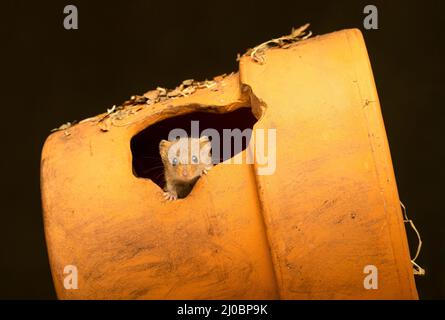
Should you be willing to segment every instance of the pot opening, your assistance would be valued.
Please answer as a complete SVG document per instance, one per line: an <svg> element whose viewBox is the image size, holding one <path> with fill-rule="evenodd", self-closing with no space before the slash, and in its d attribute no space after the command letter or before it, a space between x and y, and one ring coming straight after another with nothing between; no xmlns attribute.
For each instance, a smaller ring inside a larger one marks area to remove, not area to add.
<svg viewBox="0 0 445 320"><path fill-rule="evenodd" d="M183 129L187 133L187 137L195 137L196 134L192 135L192 124L199 127L199 135L203 134L207 135L208 129L214 129L209 132L217 132L220 138L218 143L213 136L208 135L212 146L212 156L214 165L227 160L246 149L250 140L251 134L251 130L245 129L252 129L257 120L252 113L251 107L243 107L231 112L221 114L205 112L195 112L167 119L151 125L134 136L131 140L131 145L133 173L137 177L150 179L163 189L165 185L164 172L164 167L160 156L159 145L161 140L167 140L171 130L176 129ZM228 143L227 140L229 130L232 132L243 132L242 143L241 149L235 147L235 140L233 137ZM215 149L219 148L219 154Z"/></svg>

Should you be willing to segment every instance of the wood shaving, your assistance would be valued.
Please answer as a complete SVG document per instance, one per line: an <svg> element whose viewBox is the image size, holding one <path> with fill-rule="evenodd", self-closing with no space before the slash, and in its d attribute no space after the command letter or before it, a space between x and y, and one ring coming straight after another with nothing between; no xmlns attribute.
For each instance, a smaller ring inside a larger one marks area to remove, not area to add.
<svg viewBox="0 0 445 320"><path fill-rule="evenodd" d="M99 128L103 131L105 132L110 130L111 124L111 119L112 118L108 117L103 121L99 122Z"/></svg>
<svg viewBox="0 0 445 320"><path fill-rule="evenodd" d="M96 122L101 131L105 132L109 131L116 121L120 121L136 113L146 107L160 102L164 102L171 99L188 96L194 93L199 89L209 89L212 91L218 91L219 89L218 83L228 76L226 73L213 78L213 80L196 81L193 79L189 79L182 81L182 83L173 89L168 89L158 86L156 89L148 91L142 95L132 95L129 100L124 101L120 106L114 105L110 108L108 108L105 114L100 115L82 120L80 123L91 122ZM57 128L50 131L64 130L70 128L74 123L69 122Z"/></svg>
<svg viewBox="0 0 445 320"><path fill-rule="evenodd" d="M296 29L292 29L291 33L288 35L273 39L272 39L261 44L252 49L248 49L246 53L242 56L249 56L257 63L261 64L265 63L264 54L268 49L275 47L286 49L291 47L301 40L304 40L312 36L312 32L305 30L311 25L308 23ZM238 53L237 57L237 61L239 61L241 57Z"/></svg>
<svg viewBox="0 0 445 320"><path fill-rule="evenodd" d="M72 127L76 122L77 121L72 121L74 122L68 122L63 124L57 128L54 128L50 131L53 132L59 131L63 130L66 130Z"/></svg>
<svg viewBox="0 0 445 320"><path fill-rule="evenodd" d="M158 98L160 94L158 90L151 90L149 91L145 93L144 92L144 96L148 99L147 100L151 101L152 100L156 100Z"/></svg>

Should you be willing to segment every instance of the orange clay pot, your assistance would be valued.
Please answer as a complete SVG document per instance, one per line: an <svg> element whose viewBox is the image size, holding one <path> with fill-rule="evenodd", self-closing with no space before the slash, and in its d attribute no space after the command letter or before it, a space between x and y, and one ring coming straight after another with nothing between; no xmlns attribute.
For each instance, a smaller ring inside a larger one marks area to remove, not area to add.
<svg viewBox="0 0 445 320"><path fill-rule="evenodd" d="M246 56L241 59L239 72L218 81L217 90L201 89L189 96L165 101L148 106L122 120L116 120L105 133L92 120L49 135L42 152L41 183L45 232L55 288L60 299L418 299L392 164L374 81L363 39L359 30L345 30L303 41L287 49L269 49L264 56L264 65ZM165 203L160 188L149 179L137 178L132 172L131 138L145 128L161 120L195 111L228 112L248 104L259 120L254 128L276 128L276 169L273 175L256 175L257 164L219 165L198 181L188 198ZM363 286L365 265L375 265L378 270L378 290L367 290ZM78 289L64 289L65 265L76 265L78 272Z"/></svg>

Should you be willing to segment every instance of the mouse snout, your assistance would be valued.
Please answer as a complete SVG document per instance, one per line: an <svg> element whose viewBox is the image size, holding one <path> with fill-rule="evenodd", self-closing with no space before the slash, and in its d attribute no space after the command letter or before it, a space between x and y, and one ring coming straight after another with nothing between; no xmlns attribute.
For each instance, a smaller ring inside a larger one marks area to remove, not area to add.
<svg viewBox="0 0 445 320"><path fill-rule="evenodd" d="M186 168L183 168L181 173L183 177L187 177L188 176L188 172Z"/></svg>

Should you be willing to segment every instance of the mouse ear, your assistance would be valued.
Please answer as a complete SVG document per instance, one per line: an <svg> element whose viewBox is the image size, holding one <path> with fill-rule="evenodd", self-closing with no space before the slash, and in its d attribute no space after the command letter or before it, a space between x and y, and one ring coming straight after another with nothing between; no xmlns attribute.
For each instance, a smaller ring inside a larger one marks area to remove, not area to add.
<svg viewBox="0 0 445 320"><path fill-rule="evenodd" d="M207 141L209 141L209 137L204 135L205 136L201 136L199 140L202 142Z"/></svg>
<svg viewBox="0 0 445 320"><path fill-rule="evenodd" d="M204 156L210 155L211 147L211 143L208 137L207 136L203 136L199 139L200 145L201 155L206 155Z"/></svg>
<svg viewBox="0 0 445 320"><path fill-rule="evenodd" d="M161 140L159 144L159 148L161 152L162 151L166 149L170 144L172 142L170 142L166 140Z"/></svg>
<svg viewBox="0 0 445 320"><path fill-rule="evenodd" d="M203 136L199 138L200 146L201 147L203 147L205 145L207 145L205 144L210 142L210 141L208 136Z"/></svg>

